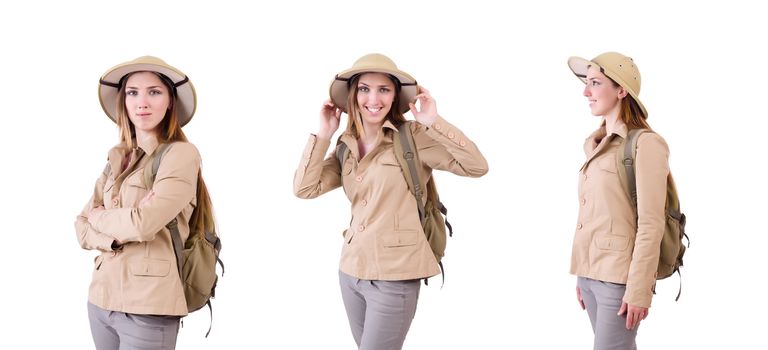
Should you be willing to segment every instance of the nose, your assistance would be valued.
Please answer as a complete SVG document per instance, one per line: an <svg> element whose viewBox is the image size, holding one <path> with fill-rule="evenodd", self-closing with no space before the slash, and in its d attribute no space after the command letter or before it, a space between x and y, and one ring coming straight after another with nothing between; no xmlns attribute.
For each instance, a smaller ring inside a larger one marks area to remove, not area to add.
<svg viewBox="0 0 768 350"><path fill-rule="evenodd" d="M374 90L372 90L368 95L368 102L372 104L374 104L378 103L380 99L380 95L378 91Z"/></svg>
<svg viewBox="0 0 768 350"><path fill-rule="evenodd" d="M592 96L591 95L591 93L589 85L590 84L586 84L584 89L583 92L583 96L588 97Z"/></svg>
<svg viewBox="0 0 768 350"><path fill-rule="evenodd" d="M146 95L142 94L138 94L136 101L136 107L139 109L143 109L148 107L148 100Z"/></svg>

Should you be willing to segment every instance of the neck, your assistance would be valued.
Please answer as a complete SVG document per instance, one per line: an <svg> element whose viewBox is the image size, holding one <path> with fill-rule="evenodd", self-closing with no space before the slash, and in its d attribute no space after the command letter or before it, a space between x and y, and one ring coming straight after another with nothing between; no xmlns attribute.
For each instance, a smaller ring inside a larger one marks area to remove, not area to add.
<svg viewBox="0 0 768 350"><path fill-rule="evenodd" d="M605 123L606 131L606 135L610 135L614 132L619 128L626 124L619 117L619 110L615 110L603 116L603 119Z"/></svg>
<svg viewBox="0 0 768 350"><path fill-rule="evenodd" d="M137 129L136 132L136 140L137 146L143 149L146 149L146 146L151 142L157 139L157 132L155 131L151 132Z"/></svg>
<svg viewBox="0 0 768 350"><path fill-rule="evenodd" d="M377 140L378 136L382 129L383 123L373 124L363 122L364 129L365 131L365 135L360 137L360 140L367 144L372 144Z"/></svg>

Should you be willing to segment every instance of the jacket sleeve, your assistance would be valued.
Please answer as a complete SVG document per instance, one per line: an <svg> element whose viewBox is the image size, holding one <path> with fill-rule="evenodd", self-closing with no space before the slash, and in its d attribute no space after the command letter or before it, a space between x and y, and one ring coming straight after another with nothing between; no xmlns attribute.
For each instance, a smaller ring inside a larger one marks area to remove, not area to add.
<svg viewBox="0 0 768 350"><path fill-rule="evenodd" d="M667 180L669 173L669 167L668 163L669 151L667 144L660 136L654 133L645 133L638 139L636 158L637 220L637 230L632 259L630 264L626 290L623 300L632 306L651 307L652 289L655 284L661 241L665 229L666 215L665 211Z"/></svg>
<svg viewBox="0 0 768 350"><path fill-rule="evenodd" d="M173 143L164 156L158 170L152 190L155 194L152 198L139 206L104 210L98 213L93 222L95 229L106 234L113 236L121 242L134 242L151 241L159 231L181 212L184 207L195 199L198 175L201 160L198 151L192 144L184 142Z"/></svg>
<svg viewBox="0 0 768 350"><path fill-rule="evenodd" d="M340 186L341 184L341 172L339 163L334 154L329 154L327 158L323 159L330 145L330 141L319 138L315 135L310 135L299 165L295 173L294 180L294 193L297 197L307 199L317 197Z"/></svg>
<svg viewBox="0 0 768 350"><path fill-rule="evenodd" d="M438 116L432 126L428 128L417 122L412 124L415 141L421 162L433 169L448 171L460 176L479 177L487 173L488 169L487 161L473 142L457 128Z"/></svg>
<svg viewBox="0 0 768 350"><path fill-rule="evenodd" d="M103 193L109 169L108 166L96 182L92 196L81 212L77 217L75 223L75 229L79 243L83 249L93 250L110 251L112 250L111 246L114 240L111 236L104 234L94 229L88 221L88 215L91 209L98 207L103 205Z"/></svg>

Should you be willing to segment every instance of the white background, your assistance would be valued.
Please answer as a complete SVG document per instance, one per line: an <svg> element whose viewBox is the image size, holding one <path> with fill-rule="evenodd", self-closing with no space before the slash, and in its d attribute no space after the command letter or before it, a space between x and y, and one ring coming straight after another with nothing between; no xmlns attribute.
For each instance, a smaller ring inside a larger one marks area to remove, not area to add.
<svg viewBox="0 0 768 350"><path fill-rule="evenodd" d="M406 349L591 349L591 327L574 296L575 277L568 274L572 236L577 216L577 172L583 160L582 141L600 122L589 113L581 84L565 65L571 54L590 58L607 50L632 55L643 74L641 98L650 113L649 123L667 140L692 243L683 268L683 296L676 304L677 276L660 282L650 315L639 330L638 345L645 349L753 349L764 344L767 251L765 163L766 94L765 12L735 0L717 6L685 1L653 5L615 1L570 1L499 5L481 0L452 5L436 1L294 1L254 2L130 1L17 1L0 4L0 119L2 263L0 348L92 348L85 305L94 252L79 249L73 227L74 218L91 194L93 183L104 166L107 151L117 140L117 127L103 114L97 99L97 78L111 66L146 54L157 55L188 74L198 91L198 111L184 131L201 151L224 245L222 256L227 268L216 293L212 336L203 338L209 322L206 310L187 316L179 336L179 349L354 349L338 288L337 271L342 229L348 221L348 203L340 190L308 202L292 195L292 178L309 133L317 131L317 113L333 76L367 52L383 52L434 94L441 114L476 142L490 164L490 173L478 180L440 173L436 176L456 233L447 247L445 288L437 280L422 289L418 311L406 341Z"/></svg>

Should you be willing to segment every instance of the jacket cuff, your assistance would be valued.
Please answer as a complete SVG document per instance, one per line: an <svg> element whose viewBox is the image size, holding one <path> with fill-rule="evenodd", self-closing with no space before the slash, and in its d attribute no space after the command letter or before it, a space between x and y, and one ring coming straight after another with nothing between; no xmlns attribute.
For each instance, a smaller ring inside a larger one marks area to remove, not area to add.
<svg viewBox="0 0 768 350"><path fill-rule="evenodd" d="M460 148L466 147L468 143L464 134L451 124L438 115L431 127L426 128L426 134L436 140L443 138L448 140L456 146Z"/></svg>

